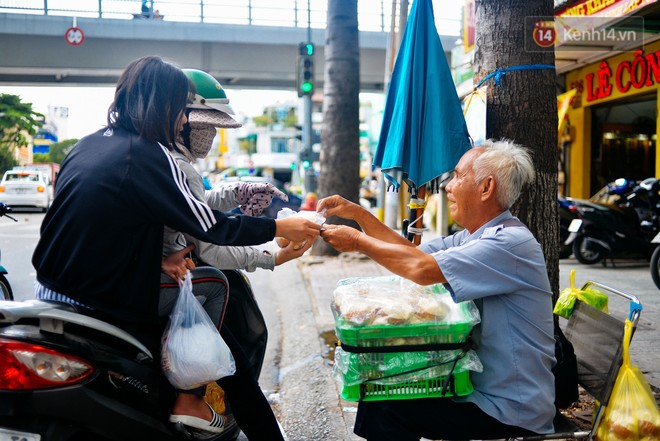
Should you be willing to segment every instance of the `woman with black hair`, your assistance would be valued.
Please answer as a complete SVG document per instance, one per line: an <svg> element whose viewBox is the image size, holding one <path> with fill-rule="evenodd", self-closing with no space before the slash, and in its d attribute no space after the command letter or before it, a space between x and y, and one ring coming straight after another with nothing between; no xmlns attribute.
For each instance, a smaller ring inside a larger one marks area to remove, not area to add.
<svg viewBox="0 0 660 441"><path fill-rule="evenodd" d="M114 101L108 110L108 126L81 139L66 157L60 170L55 197L41 227L41 236L31 261L37 271L35 290L37 298L74 304L87 313L133 332L157 353L164 324L159 314L159 302L163 233L165 224L204 241L222 245L254 245L268 242L278 235L299 242L312 240L319 235L320 225L297 217L279 220L244 216L229 217L195 198L187 186L184 174L170 153L177 149L175 140L186 121L184 110L189 98L189 80L179 68L153 55L130 62L117 83Z"/></svg>

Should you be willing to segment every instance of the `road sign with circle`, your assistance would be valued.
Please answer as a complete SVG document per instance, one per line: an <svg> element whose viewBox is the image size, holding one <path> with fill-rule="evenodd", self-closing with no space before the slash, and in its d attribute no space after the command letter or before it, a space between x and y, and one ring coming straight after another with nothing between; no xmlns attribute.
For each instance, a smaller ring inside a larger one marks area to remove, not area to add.
<svg viewBox="0 0 660 441"><path fill-rule="evenodd" d="M68 44L74 46L80 46L84 41L84 34L81 28L75 27L71 27L66 30L65 35L65 39Z"/></svg>

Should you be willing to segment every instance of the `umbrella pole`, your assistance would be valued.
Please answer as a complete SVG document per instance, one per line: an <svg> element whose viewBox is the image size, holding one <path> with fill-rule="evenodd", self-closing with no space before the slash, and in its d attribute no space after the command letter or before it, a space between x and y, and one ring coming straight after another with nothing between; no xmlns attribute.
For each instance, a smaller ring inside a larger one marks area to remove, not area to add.
<svg viewBox="0 0 660 441"><path fill-rule="evenodd" d="M426 184L420 187L411 195L409 224L407 230L410 230L411 227L420 232L412 232L408 231L407 235L407 239L411 241L414 245L419 245L421 242L423 223L423 215L426 203ZM419 200L423 202L417 202L416 200Z"/></svg>

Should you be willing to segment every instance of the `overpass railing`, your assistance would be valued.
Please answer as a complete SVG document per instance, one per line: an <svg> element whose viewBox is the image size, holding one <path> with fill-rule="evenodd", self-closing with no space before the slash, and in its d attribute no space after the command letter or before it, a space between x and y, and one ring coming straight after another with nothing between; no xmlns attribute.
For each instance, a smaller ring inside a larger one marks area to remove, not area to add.
<svg viewBox="0 0 660 441"><path fill-rule="evenodd" d="M0 13L14 13L113 19L150 20L267 26L308 27L317 28L326 28L327 0L162 0L141 2L136 0L0 0ZM391 26L392 0L369 0L358 2L358 21L360 31L389 32Z"/></svg>

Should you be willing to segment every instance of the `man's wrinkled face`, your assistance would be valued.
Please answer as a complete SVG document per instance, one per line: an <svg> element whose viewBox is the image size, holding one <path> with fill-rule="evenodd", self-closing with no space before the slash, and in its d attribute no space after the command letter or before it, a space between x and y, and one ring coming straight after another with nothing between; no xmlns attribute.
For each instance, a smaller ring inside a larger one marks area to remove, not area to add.
<svg viewBox="0 0 660 441"><path fill-rule="evenodd" d="M465 153L455 168L452 178L446 186L447 197L449 202L449 208L452 218L460 225L464 227L468 224L471 216L476 212L480 199L479 185L475 180L475 174L473 168L474 159L479 155L477 149L473 149Z"/></svg>

